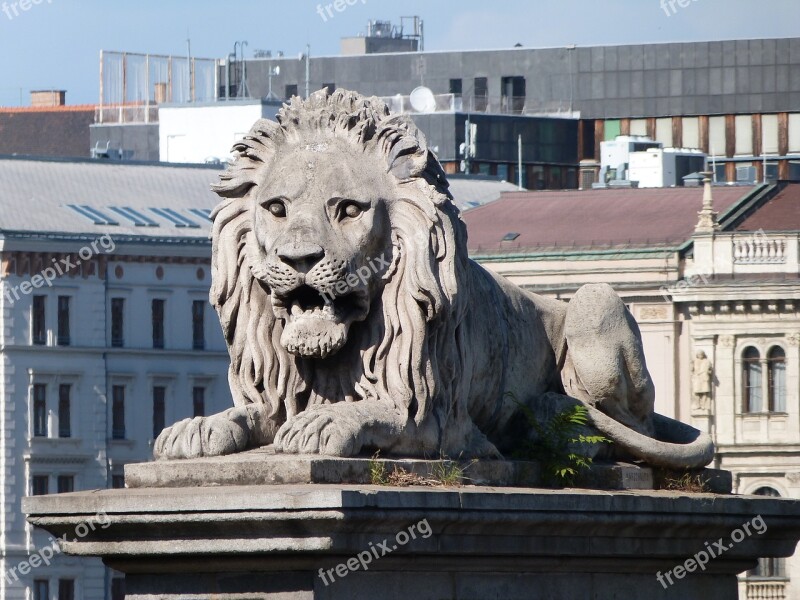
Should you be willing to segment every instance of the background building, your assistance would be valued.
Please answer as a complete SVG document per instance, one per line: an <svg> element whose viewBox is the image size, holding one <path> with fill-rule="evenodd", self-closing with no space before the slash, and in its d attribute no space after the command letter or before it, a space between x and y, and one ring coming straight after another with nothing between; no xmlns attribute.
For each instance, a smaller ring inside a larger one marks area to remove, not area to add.
<svg viewBox="0 0 800 600"><path fill-rule="evenodd" d="M90 158L89 128L95 117L95 105L66 105L66 92L59 90L31 91L29 107L0 108L0 154L76 158Z"/></svg>
<svg viewBox="0 0 800 600"><path fill-rule="evenodd" d="M452 94L460 99L462 112L475 113L556 116L577 120L578 159L585 162L583 189L597 179L601 142L622 135L645 135L669 147L698 148L715 159L717 181L755 182L763 180L765 162L767 179L800 180L800 77L793 76L800 65L800 38L657 44L532 49L519 47L501 50L390 53L316 57L309 59L309 86L313 90L326 86L357 90L367 95L390 96L409 93L418 85L428 86L435 95ZM255 98L266 94L268 80L285 98L304 90L306 65L294 57L247 60L248 89ZM276 66L280 66L280 75L267 76Z"/></svg>
<svg viewBox="0 0 800 600"><path fill-rule="evenodd" d="M43 598L120 599L121 584L106 574L101 562L56 555L48 566L23 567L38 550L52 544L43 531L34 531L20 512L20 498L26 495L123 486L123 465L151 459L153 440L165 425L183 418L217 412L233 405L227 382L228 356L216 316L208 301L210 274L209 212L217 200L207 186L219 175L217 169L113 164L94 161L4 160L0 160L0 206L0 260L3 288L0 300L0 494L1 598L12 600Z"/></svg>
<svg viewBox="0 0 800 600"><path fill-rule="evenodd" d="M703 210L704 220L697 219L703 191L696 188L650 189L612 189L577 192L509 193L497 202L465 212L471 256L488 268L537 293L568 300L584 283L603 282L613 285L640 325L648 366L656 388L656 411L709 431L717 445L716 466L734 473L734 492L800 498L800 268L798 264L800 241L800 185L784 183L752 187L728 186L713 188L714 210ZM740 598L800 599L800 561L795 557L785 560L762 560L757 569L742 575ZM691 367L699 351L703 351L710 362L710 400L705 408L698 400Z"/></svg>

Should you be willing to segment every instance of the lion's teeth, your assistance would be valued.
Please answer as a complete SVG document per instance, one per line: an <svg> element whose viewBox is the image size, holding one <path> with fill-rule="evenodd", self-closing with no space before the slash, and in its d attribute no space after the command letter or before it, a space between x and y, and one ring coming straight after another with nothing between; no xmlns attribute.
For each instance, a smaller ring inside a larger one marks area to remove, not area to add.
<svg viewBox="0 0 800 600"><path fill-rule="evenodd" d="M302 314L303 312L302 308L300 307L299 303L293 303L291 307L291 313L293 316L297 316Z"/></svg>

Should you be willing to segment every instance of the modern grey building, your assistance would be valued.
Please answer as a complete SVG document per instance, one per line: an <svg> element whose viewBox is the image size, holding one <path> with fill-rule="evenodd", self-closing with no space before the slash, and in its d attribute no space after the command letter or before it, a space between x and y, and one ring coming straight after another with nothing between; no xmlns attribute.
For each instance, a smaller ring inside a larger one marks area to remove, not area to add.
<svg viewBox="0 0 800 600"><path fill-rule="evenodd" d="M309 88L340 87L385 97L409 93L420 84L429 87L435 95L451 94L459 101L462 112L565 117L577 121L575 142L584 175L581 184L585 187L596 174L600 142L624 134L647 135L669 146L699 148L713 156L718 181L752 181L767 178L800 179L800 38L535 49L517 47L502 50L392 53L310 57ZM305 89L306 64L293 58L247 60L248 87L253 97L267 94L269 68L280 66L280 74L272 77L272 89L287 98ZM527 180L535 180L533 173L526 173Z"/></svg>

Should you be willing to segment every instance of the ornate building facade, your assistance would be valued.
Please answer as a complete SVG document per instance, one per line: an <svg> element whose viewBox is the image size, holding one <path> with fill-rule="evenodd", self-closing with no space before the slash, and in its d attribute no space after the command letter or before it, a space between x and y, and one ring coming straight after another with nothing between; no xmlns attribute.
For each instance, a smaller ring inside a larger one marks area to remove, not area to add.
<svg viewBox="0 0 800 600"><path fill-rule="evenodd" d="M614 286L639 322L651 375L656 385L656 411L690 423L712 434L718 448L714 466L733 472L735 493L800 498L800 184L778 184L753 187L718 187L701 189L669 190L617 190L570 193L508 194L498 202L465 213L474 258L534 292L567 299L584 283L605 282ZM741 599L800 600L800 560L765 560L741 577Z"/></svg>

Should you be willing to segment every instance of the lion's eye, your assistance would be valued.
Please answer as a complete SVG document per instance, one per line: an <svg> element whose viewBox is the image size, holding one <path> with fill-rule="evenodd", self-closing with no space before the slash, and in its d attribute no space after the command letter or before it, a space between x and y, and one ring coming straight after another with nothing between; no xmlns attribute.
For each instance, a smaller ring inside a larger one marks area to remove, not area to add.
<svg viewBox="0 0 800 600"><path fill-rule="evenodd" d="M353 202L349 202L344 205L341 211L343 217L351 218L355 218L359 216L363 211L362 207L357 204Z"/></svg>
<svg viewBox="0 0 800 600"><path fill-rule="evenodd" d="M286 215L286 208L284 203L278 200L276 200L269 203L266 208L274 217L279 218L284 218Z"/></svg>

